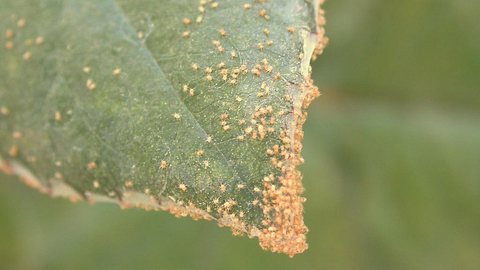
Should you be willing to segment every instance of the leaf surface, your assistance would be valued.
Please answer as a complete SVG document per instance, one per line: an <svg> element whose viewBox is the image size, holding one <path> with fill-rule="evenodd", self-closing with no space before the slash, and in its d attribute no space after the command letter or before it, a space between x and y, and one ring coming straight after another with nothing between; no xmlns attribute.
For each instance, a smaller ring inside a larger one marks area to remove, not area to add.
<svg viewBox="0 0 480 270"><path fill-rule="evenodd" d="M305 109L318 92L309 79L311 56L324 48L322 12L317 1L298 0L257 1L245 4L232 0L220 2L183 0L178 1L128 0L85 1L73 0L9 0L0 2L0 29L5 33L0 51L0 167L5 172L19 175L27 184L54 196L66 196L73 200L112 201L124 206L168 211L178 216L217 220L219 225L231 227L234 233L258 237L263 248L294 255L306 249L301 176L295 167L302 162L300 155L302 134L301 128L306 116Z"/></svg>

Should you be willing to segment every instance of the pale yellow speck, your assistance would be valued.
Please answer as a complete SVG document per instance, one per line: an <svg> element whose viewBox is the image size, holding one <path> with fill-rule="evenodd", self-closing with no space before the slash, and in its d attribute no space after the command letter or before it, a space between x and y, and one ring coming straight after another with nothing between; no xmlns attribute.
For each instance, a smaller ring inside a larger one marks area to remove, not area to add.
<svg viewBox="0 0 480 270"><path fill-rule="evenodd" d="M168 165L167 161L163 160L160 162L160 168L163 169L167 169L169 165Z"/></svg>
<svg viewBox="0 0 480 270"><path fill-rule="evenodd" d="M128 180L124 183L125 187L129 188L133 187L134 184L132 180Z"/></svg>
<svg viewBox="0 0 480 270"><path fill-rule="evenodd" d="M96 85L92 79L88 79L86 83L86 85L87 89L93 91L91 90L95 90L96 86Z"/></svg>
<svg viewBox="0 0 480 270"><path fill-rule="evenodd" d="M197 152L196 150L196 155L197 157L201 157L204 156L205 153L204 150L198 150Z"/></svg>
<svg viewBox="0 0 480 270"><path fill-rule="evenodd" d="M5 38L9 39L14 37L14 33L11 29L7 29L5 32Z"/></svg>
<svg viewBox="0 0 480 270"><path fill-rule="evenodd" d="M112 75L116 76L120 75L122 71L121 70L120 68L116 68L112 71Z"/></svg>
<svg viewBox="0 0 480 270"><path fill-rule="evenodd" d="M187 190L187 186L184 184L182 183L178 185L178 187L181 191L185 192Z"/></svg>
<svg viewBox="0 0 480 270"><path fill-rule="evenodd" d="M30 60L32 56L32 53L29 51L25 52L23 55L23 59L26 61Z"/></svg>
<svg viewBox="0 0 480 270"><path fill-rule="evenodd" d="M55 121L59 122L60 121L62 120L62 116L61 112L57 111L55 113Z"/></svg>
<svg viewBox="0 0 480 270"><path fill-rule="evenodd" d="M259 16L264 17L268 16L267 15L267 11L265 9L261 9L259 12Z"/></svg>
<svg viewBox="0 0 480 270"><path fill-rule="evenodd" d="M93 186L96 190L97 189L100 187L100 183L96 180L94 181L93 182Z"/></svg>
<svg viewBox="0 0 480 270"><path fill-rule="evenodd" d="M95 162L91 162L87 164L87 168L90 170L96 169L97 168L97 164Z"/></svg>
<svg viewBox="0 0 480 270"><path fill-rule="evenodd" d="M6 41L5 44L5 48L8 49L12 49L14 47L14 43L11 41Z"/></svg>
<svg viewBox="0 0 480 270"><path fill-rule="evenodd" d="M26 20L22 18L23 19L21 19L17 21L17 25L20 29L21 28L25 27L26 23Z"/></svg>
<svg viewBox="0 0 480 270"><path fill-rule="evenodd" d="M15 131L12 135L14 139L18 139L17 140L22 138L22 133L18 131Z"/></svg>
<svg viewBox="0 0 480 270"><path fill-rule="evenodd" d="M35 40L35 44L38 45L40 45L44 43L44 37L40 36L38 36Z"/></svg>
<svg viewBox="0 0 480 270"><path fill-rule="evenodd" d="M18 154L18 146L15 145L11 146L11 147L9 151L9 155L13 157L16 157Z"/></svg>
<svg viewBox="0 0 480 270"><path fill-rule="evenodd" d="M222 37L226 36L226 32L224 28L219 29L218 31L221 37L222 35Z"/></svg>

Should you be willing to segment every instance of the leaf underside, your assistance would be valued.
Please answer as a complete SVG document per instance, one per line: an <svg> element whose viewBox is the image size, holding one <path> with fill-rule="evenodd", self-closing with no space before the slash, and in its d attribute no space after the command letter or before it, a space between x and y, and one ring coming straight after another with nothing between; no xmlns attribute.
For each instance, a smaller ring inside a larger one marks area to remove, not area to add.
<svg viewBox="0 0 480 270"><path fill-rule="evenodd" d="M177 0L173 1L83 0L7 0L0 3L1 58L0 73L0 169L6 173L16 174L27 184L53 196L66 196L72 200L111 201L123 206L168 211L178 216L191 216L196 219L214 219L222 226L231 227L234 233L258 237L263 248L293 256L307 249L303 216L301 175L295 167L303 161L300 156L302 133L301 127L306 117L305 109L318 92L309 79L311 57L323 49L326 40L323 36L323 14L319 6L321 1L287 0L240 2L233 0L217 1Z"/></svg>

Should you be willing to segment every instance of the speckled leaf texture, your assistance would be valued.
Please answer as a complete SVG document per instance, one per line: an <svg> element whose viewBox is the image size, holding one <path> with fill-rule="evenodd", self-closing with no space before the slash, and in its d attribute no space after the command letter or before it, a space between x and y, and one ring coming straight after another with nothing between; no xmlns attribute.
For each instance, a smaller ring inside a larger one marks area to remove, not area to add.
<svg viewBox="0 0 480 270"><path fill-rule="evenodd" d="M2 32L0 54L0 166L4 173L18 175L23 182L47 194L92 202L107 201L118 203L123 207L139 207L151 210L166 210L177 216L190 216L196 219L216 220L220 226L230 227L234 233L258 238L262 248L292 256L305 250L307 229L303 221L303 205L301 175L297 168L302 161L300 150L307 105L319 94L310 79L310 60L322 51L326 43L323 27L324 19L319 0L265 0L249 1L226 0L216 2L209 0L1 0L0 5L0 28Z"/></svg>

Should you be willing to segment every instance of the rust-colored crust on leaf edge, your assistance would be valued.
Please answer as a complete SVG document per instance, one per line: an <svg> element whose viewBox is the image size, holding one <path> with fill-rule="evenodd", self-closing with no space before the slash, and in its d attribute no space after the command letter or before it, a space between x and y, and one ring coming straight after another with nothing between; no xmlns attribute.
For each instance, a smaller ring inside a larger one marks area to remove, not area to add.
<svg viewBox="0 0 480 270"><path fill-rule="evenodd" d="M318 89L314 84L311 75L310 60L315 60L323 51L328 42L328 38L325 35L324 26L326 22L323 9L320 8L324 1L316 0L317 16L317 30L315 34L305 33L305 39L304 54L311 57L305 58L308 69L304 70L306 82L301 87L301 93L294 102L294 122L291 130L287 130L287 137L281 139L290 151L288 157L285 162L280 179L281 187L274 187L267 185L264 190L264 217L268 224L264 230L258 235L262 248L273 252L284 253L292 257L297 254L302 253L309 247L306 241L306 234L308 230L304 223L304 213L303 203L306 199L300 196L303 192L302 175L297 167L303 163L303 159L301 155L303 135L303 125L307 118L307 109L313 100L321 95ZM270 214L273 209L275 220L269 220Z"/></svg>

